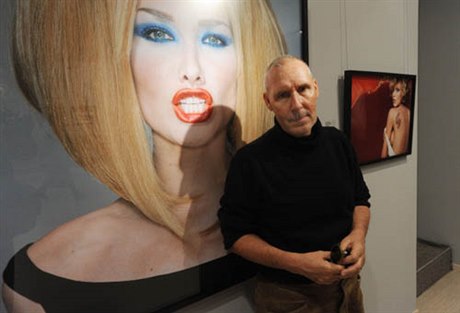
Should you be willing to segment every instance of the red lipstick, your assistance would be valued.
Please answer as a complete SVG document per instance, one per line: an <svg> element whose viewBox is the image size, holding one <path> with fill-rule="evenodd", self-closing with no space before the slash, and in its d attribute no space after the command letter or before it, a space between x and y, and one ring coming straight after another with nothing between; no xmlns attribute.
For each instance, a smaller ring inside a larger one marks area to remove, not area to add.
<svg viewBox="0 0 460 313"><path fill-rule="evenodd" d="M182 121L188 123L198 123L206 121L210 116L212 112L212 105L213 101L210 93L204 89L191 89L188 88L177 91L173 97L172 102L175 114Z"/></svg>

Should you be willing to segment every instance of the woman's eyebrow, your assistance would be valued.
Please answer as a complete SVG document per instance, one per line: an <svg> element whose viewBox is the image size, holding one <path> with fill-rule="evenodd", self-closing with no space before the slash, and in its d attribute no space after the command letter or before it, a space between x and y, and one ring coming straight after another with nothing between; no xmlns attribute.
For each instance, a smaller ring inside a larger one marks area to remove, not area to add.
<svg viewBox="0 0 460 313"><path fill-rule="evenodd" d="M139 8L138 11L142 11L152 15L160 19L168 21L172 21L174 20L172 16L164 12L156 10L152 8Z"/></svg>
<svg viewBox="0 0 460 313"><path fill-rule="evenodd" d="M205 20L200 20L199 22L199 26L205 27L209 27L224 26L228 28L230 28L230 25L227 23L221 20L215 19L207 19Z"/></svg>

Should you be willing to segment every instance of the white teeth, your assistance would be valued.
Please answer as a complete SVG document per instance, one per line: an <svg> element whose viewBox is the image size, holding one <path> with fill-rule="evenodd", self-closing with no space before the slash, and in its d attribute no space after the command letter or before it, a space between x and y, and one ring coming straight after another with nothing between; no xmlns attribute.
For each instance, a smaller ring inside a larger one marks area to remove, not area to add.
<svg viewBox="0 0 460 313"><path fill-rule="evenodd" d="M199 114L203 113L206 109L206 101L200 98L194 97L190 97L180 100L179 104L181 108L181 110L187 114Z"/></svg>
<svg viewBox="0 0 460 313"><path fill-rule="evenodd" d="M196 104L205 103L205 100L201 98L195 97L188 97L180 100L180 104Z"/></svg>
<svg viewBox="0 0 460 313"><path fill-rule="evenodd" d="M200 114L204 112L206 108L204 104L191 104L193 105L185 104L181 104L180 106L182 111L186 113L187 114Z"/></svg>

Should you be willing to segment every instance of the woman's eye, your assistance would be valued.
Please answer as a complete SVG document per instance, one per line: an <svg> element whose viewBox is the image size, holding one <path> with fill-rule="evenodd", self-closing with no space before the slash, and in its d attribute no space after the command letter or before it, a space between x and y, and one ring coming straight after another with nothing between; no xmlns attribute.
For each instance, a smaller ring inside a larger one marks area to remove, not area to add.
<svg viewBox="0 0 460 313"><path fill-rule="evenodd" d="M201 41L204 44L208 45L212 47L219 47L217 48L229 46L228 45L232 42L231 41L227 36L216 34L207 34L205 35L204 35Z"/></svg>
<svg viewBox="0 0 460 313"><path fill-rule="evenodd" d="M165 31L161 29L152 29L145 32L145 36L150 39L154 41L160 42L169 41L173 41L174 39L172 35Z"/></svg>
<svg viewBox="0 0 460 313"><path fill-rule="evenodd" d="M139 25L135 27L135 33L136 35L148 40L159 43L164 43L171 42L175 40L175 38L171 31L163 27L155 25Z"/></svg>

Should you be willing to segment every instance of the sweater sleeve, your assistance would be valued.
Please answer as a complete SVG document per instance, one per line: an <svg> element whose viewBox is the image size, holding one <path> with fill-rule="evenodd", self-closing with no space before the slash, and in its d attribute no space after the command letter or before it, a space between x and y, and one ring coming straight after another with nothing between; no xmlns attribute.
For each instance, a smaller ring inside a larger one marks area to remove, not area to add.
<svg viewBox="0 0 460 313"><path fill-rule="evenodd" d="M218 212L218 216L220 221L221 230L224 238L224 244L226 249L230 249L237 240L244 235L256 232L256 227L254 214L255 192L254 188L255 184L252 180L253 176L249 174L251 172L248 160L242 158L237 154L232 161L227 176L225 187L224 194L220 202L221 207Z"/></svg>

